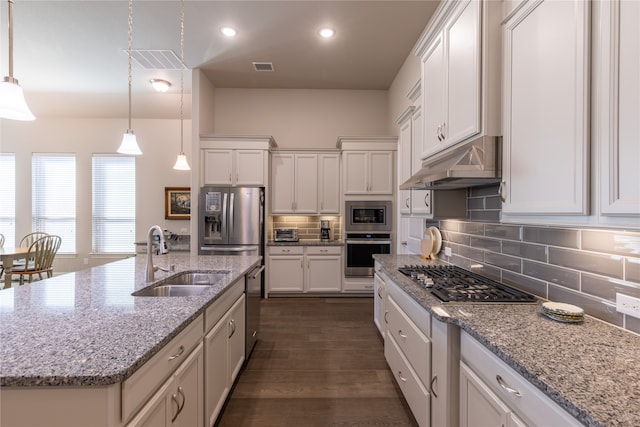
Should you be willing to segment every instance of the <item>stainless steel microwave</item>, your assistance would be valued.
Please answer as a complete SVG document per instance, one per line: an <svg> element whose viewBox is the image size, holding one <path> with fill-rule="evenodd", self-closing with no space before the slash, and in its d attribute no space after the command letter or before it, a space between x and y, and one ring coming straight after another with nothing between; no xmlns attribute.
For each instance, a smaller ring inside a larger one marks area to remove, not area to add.
<svg viewBox="0 0 640 427"><path fill-rule="evenodd" d="M392 232L392 201L358 201L353 200L345 202L345 232Z"/></svg>

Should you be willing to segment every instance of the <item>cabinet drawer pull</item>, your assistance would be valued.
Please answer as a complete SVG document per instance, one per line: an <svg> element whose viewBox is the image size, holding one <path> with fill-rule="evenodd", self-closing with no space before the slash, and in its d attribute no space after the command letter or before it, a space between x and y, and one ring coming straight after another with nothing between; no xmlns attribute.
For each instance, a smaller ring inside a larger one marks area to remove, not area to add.
<svg viewBox="0 0 640 427"><path fill-rule="evenodd" d="M380 299L382 298L381 293L381 288L378 288L377 293L377 294Z"/></svg>
<svg viewBox="0 0 640 427"><path fill-rule="evenodd" d="M384 320L387 325L388 323L388 311L385 311L384 316Z"/></svg>
<svg viewBox="0 0 640 427"><path fill-rule="evenodd" d="M410 198L407 198L405 201L405 206L406 208L410 208L409 201L410 203Z"/></svg>
<svg viewBox="0 0 640 427"><path fill-rule="evenodd" d="M522 395L519 391L508 386L504 381L500 375L496 375L496 380L500 386L508 392L513 394L518 397L521 397Z"/></svg>
<svg viewBox="0 0 640 427"><path fill-rule="evenodd" d="M401 381L405 382L408 380L402 376L402 372L400 371L398 371L398 377L399 377Z"/></svg>
<svg viewBox="0 0 640 427"><path fill-rule="evenodd" d="M401 338L406 339L407 337L408 336L404 334L403 335L402 330L398 330L398 334Z"/></svg>
<svg viewBox="0 0 640 427"><path fill-rule="evenodd" d="M179 357L184 353L185 349L183 345L181 345L177 353L169 357L168 360L173 360Z"/></svg>
<svg viewBox="0 0 640 427"><path fill-rule="evenodd" d="M430 390L434 397L437 398L438 398L438 396L434 389L434 383L437 384L437 376L434 376L431 381L430 386Z"/></svg>

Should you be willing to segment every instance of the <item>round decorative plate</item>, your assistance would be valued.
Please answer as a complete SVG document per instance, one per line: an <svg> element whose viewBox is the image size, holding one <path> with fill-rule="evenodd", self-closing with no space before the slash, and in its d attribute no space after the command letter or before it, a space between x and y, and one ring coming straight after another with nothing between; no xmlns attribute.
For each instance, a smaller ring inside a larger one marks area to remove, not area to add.
<svg viewBox="0 0 640 427"><path fill-rule="evenodd" d="M440 251L442 246L442 236L440 231L437 227L433 226L432 226L428 228L428 229L433 237L433 245L431 253L431 258L435 258Z"/></svg>

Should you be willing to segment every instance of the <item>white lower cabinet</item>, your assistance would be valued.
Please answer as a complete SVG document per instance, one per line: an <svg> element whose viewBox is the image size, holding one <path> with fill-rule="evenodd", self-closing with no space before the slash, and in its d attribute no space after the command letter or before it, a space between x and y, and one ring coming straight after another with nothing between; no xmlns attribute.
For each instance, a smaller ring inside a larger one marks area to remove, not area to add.
<svg viewBox="0 0 640 427"><path fill-rule="evenodd" d="M243 293L231 307L206 335L204 340L205 352L205 370L206 374L205 383L205 410L208 426L214 425L229 392L241 368L245 358L245 334L245 297Z"/></svg>
<svg viewBox="0 0 640 427"><path fill-rule="evenodd" d="M374 277L374 323L384 339L386 330L385 315L386 309L385 305L386 297L386 282L387 278L380 267L376 266Z"/></svg>
<svg viewBox="0 0 640 427"><path fill-rule="evenodd" d="M199 344L173 374L144 406L136 416L127 426L132 427L181 426L186 427L203 425L202 420L203 412L202 408L203 396L203 345Z"/></svg>
<svg viewBox="0 0 640 427"><path fill-rule="evenodd" d="M477 341L465 332L461 333L460 389L460 427L508 426L523 427L577 427L583 425L574 418Z"/></svg>
<svg viewBox="0 0 640 427"><path fill-rule="evenodd" d="M305 293L342 292L342 248L338 246L292 246L272 246L268 248L267 267L268 287L269 293Z"/></svg>
<svg viewBox="0 0 640 427"><path fill-rule="evenodd" d="M386 295L383 318L386 326L384 349L386 360L419 426L424 427L430 425L431 416L430 411L430 394L428 390L431 373L431 342L429 338L431 327L431 318L428 312L392 282L385 283Z"/></svg>

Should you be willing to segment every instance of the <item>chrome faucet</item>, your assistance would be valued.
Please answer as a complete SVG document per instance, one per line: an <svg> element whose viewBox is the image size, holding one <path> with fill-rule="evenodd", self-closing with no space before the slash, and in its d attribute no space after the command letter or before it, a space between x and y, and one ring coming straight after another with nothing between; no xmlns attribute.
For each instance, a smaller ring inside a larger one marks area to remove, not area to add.
<svg viewBox="0 0 640 427"><path fill-rule="evenodd" d="M167 254L169 251L165 238L164 234L160 226L154 225L149 229L147 237L147 260L145 272L146 280L148 282L154 281L154 271L161 270L167 272L171 269L157 266L153 265L152 252L153 241L153 237L156 231L158 232L160 238L159 243L157 254L159 255L163 254Z"/></svg>

